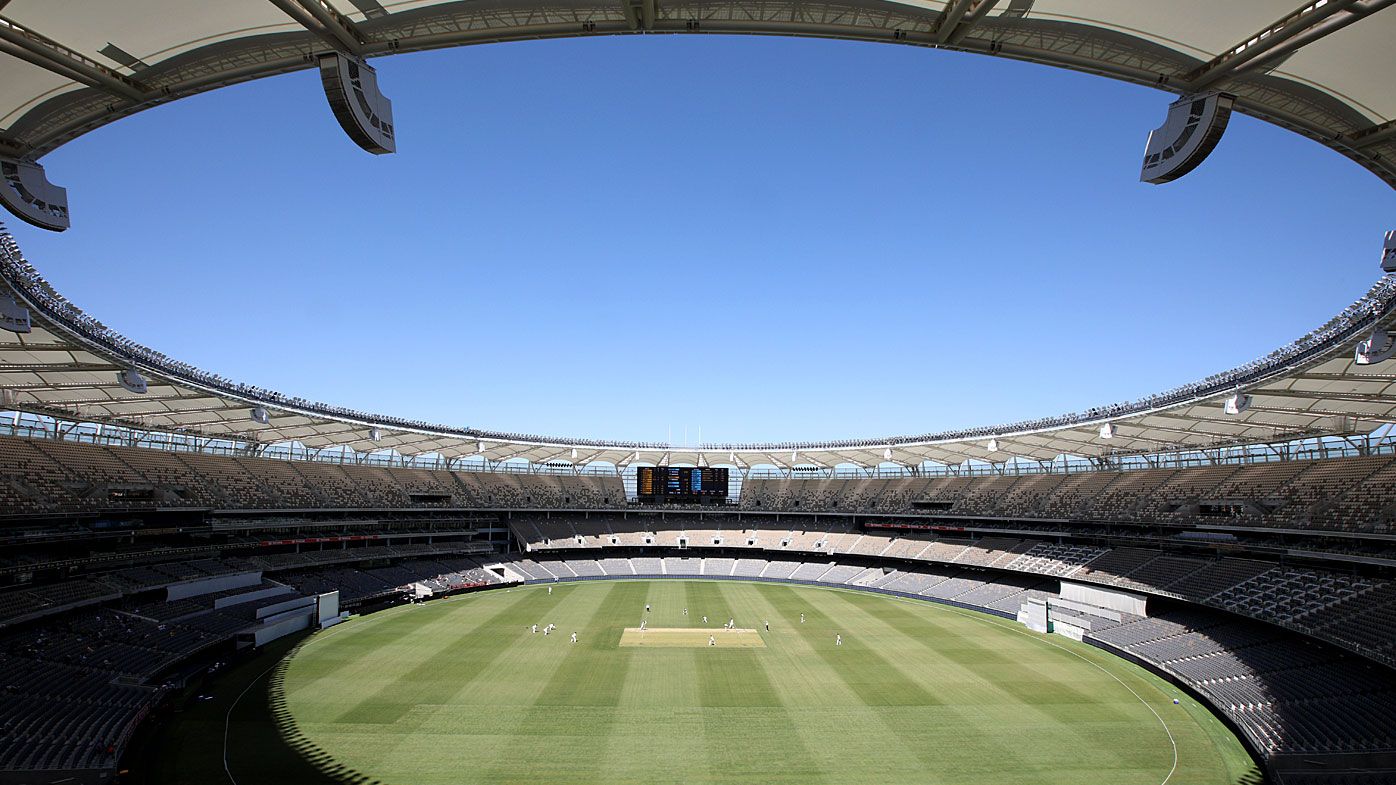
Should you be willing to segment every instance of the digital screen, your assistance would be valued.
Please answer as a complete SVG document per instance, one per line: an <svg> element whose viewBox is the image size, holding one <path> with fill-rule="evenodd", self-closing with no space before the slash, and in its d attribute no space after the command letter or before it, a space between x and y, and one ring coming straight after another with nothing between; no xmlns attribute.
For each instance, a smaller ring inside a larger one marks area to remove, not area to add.
<svg viewBox="0 0 1396 785"><path fill-rule="evenodd" d="M728 468L680 467L659 467L637 467L637 494L641 502L650 503L723 503L728 495Z"/></svg>

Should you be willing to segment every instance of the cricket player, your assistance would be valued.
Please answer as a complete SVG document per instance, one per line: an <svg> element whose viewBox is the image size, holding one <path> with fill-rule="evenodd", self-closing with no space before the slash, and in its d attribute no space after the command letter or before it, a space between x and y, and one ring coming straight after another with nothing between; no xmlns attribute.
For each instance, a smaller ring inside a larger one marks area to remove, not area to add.
<svg viewBox="0 0 1396 785"><path fill-rule="evenodd" d="M842 644L842 639L841 634L836 634L836 646L841 646Z"/></svg>
<svg viewBox="0 0 1396 785"><path fill-rule="evenodd" d="M538 630L538 626L535 622L531 628L531 632L532 634L536 634Z"/></svg>
<svg viewBox="0 0 1396 785"><path fill-rule="evenodd" d="M711 635L710 634L709 641L709 646L715 646L715 637Z"/></svg>
<svg viewBox="0 0 1396 785"><path fill-rule="evenodd" d="M800 617L800 622L801 624L805 623L805 614L801 612Z"/></svg>
<svg viewBox="0 0 1396 785"><path fill-rule="evenodd" d="M764 626L766 631L769 631L770 629L768 620L764 620Z"/></svg>
<svg viewBox="0 0 1396 785"><path fill-rule="evenodd" d="M577 641L577 634L575 631L571 634L571 638L570 642L574 645Z"/></svg>

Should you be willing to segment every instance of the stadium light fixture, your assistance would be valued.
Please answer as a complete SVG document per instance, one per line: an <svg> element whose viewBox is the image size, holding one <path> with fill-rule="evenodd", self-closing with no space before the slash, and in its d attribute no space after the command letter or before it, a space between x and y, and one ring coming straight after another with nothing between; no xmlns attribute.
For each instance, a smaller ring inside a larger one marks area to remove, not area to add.
<svg viewBox="0 0 1396 785"><path fill-rule="evenodd" d="M25 222L46 230L60 232L69 228L70 222L66 189L54 185L49 182L42 166L34 162L0 157L0 205Z"/></svg>
<svg viewBox="0 0 1396 785"><path fill-rule="evenodd" d="M333 114L346 134L364 150L377 155L395 152L395 134L391 102L378 88L376 70L359 57L331 50L318 56L322 84Z"/></svg>
<svg viewBox="0 0 1396 785"><path fill-rule="evenodd" d="M19 334L28 334L33 329L29 310L14 300L8 297L0 297L0 328Z"/></svg>
<svg viewBox="0 0 1396 785"><path fill-rule="evenodd" d="M1231 94L1210 92L1194 95L1185 95L1169 106L1164 125L1149 134L1140 177L1142 182L1160 184L1175 180L1196 168L1214 149L1226 129L1235 99Z"/></svg>
<svg viewBox="0 0 1396 785"><path fill-rule="evenodd" d="M1359 341L1355 348L1354 355L1354 362L1358 365L1369 365L1383 362L1396 354L1396 341L1382 328L1375 328L1365 340Z"/></svg>
<svg viewBox="0 0 1396 785"><path fill-rule="evenodd" d="M1238 392L1225 400L1223 407L1225 415L1238 415L1248 409L1252 402L1252 396Z"/></svg>
<svg viewBox="0 0 1396 785"><path fill-rule="evenodd" d="M147 381L133 368L118 372L117 377L117 381L120 387L125 390L134 394L142 395L147 393L148 389Z"/></svg>

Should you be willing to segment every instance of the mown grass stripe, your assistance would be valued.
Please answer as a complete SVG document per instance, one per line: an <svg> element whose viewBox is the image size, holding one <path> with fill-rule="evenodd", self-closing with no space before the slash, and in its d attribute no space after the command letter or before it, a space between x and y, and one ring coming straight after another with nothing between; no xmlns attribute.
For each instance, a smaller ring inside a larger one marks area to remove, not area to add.
<svg viewBox="0 0 1396 785"><path fill-rule="evenodd" d="M1095 702L1082 703L1079 691L1069 683L1077 675L1095 678L1094 674L1080 668L1074 657L1058 649L1043 653L1029 638L999 638L1001 645L993 653L1011 659L1011 665L999 664L964 672L978 684L977 693L998 696L983 703L981 725L992 722L994 716L1037 716L1042 728L1051 728L1056 744L1077 750L1081 761L1089 761L1093 769L1104 773L1112 768L1150 772L1163 749L1153 745L1120 746L1115 736L1101 730L1137 724L1142 731L1157 729L1156 720L1135 696L1122 690L1119 695L1097 684ZM872 620L884 633L903 638L918 648L965 653L986 652L987 648L963 632L982 622L974 618L948 619L946 624L926 625L924 618L897 603L867 602L864 596L849 592L826 591L818 593L822 602L840 602ZM939 636L954 635L954 643L930 638L925 634L932 626ZM1029 662L1046 662L1055 667L1041 669L1025 665ZM977 720L965 717L969 724Z"/></svg>
<svg viewBox="0 0 1396 785"><path fill-rule="evenodd" d="M694 665L700 689L704 739L707 750L708 781L791 783L827 782L827 778L799 731L789 707L781 699L766 668L764 654L758 650L715 649L694 651ZM722 586L716 582L696 581L687 583L689 613L707 614L715 627L735 617ZM759 740L752 738L752 727L760 727Z"/></svg>
<svg viewBox="0 0 1396 785"><path fill-rule="evenodd" d="M800 622L800 611L789 601L795 598L795 590L787 586L772 586L761 592L768 597L788 600L772 602L772 606L783 619L865 704L872 706L932 706L944 703L918 682L907 676L897 664L884 657L857 636L846 636L842 646L836 645L836 636L842 633L824 613L811 604L807 606L805 623ZM870 667L861 667L854 671L845 666L850 660L861 661Z"/></svg>
<svg viewBox="0 0 1396 785"><path fill-rule="evenodd" d="M569 648L568 655L552 677L536 702L537 706L614 706L618 704L624 679L632 652L618 649L624 624L620 622L630 609L642 610L648 585L637 582L618 582L612 584L593 617L603 625L588 631L578 644ZM606 652L604 667L599 661L598 652ZM571 633L564 628L558 631L563 634Z"/></svg>
<svg viewBox="0 0 1396 785"><path fill-rule="evenodd" d="M543 612L517 601L546 588L525 588L467 600L438 602L400 614L414 621L404 629L396 613L365 625L360 639L356 623L303 649L304 666L288 669L288 708L336 766L385 783L419 785L700 783L707 785L858 783L937 785L1073 785L1084 781L1157 785L1156 728L1093 718L1090 707L1068 698L1059 704L1024 705L1020 685L1057 674L1077 691L1091 687L1094 669L1073 657L1055 656L1011 625L935 605L814 588L727 582L637 582L571 583L565 601ZM1165 704L1168 720L1179 740L1181 765L1170 785L1236 785L1250 769L1238 745L1198 708ZM714 629L733 617L741 627L756 627L768 615L773 625L762 651L610 649L624 627L636 625L648 600L654 604L651 628L682 624L682 606L689 606L691 627L706 613ZM439 636L455 637L461 628L488 652L446 651L434 693L394 724L335 723L333 717L437 650ZM846 678L885 684L910 680L944 705L868 705ZM1158 681L1096 651L1083 655L1149 683ZM560 634L533 637L524 631L530 622L557 621ZM900 607L914 618L873 613L882 603ZM1106 679L1093 689L1110 704L1114 686ZM980 666L965 639L991 652ZM1086 742L1072 738L1066 724L1099 737ZM353 675L324 684L326 670ZM833 648L833 634L843 630L846 645ZM566 635L575 627L581 642L569 645ZM514 614L496 617L505 605L515 605ZM798 612L807 612L806 630L798 626ZM819 654L821 647L839 655L836 661ZM936 622L918 627L915 616ZM482 669L474 660L493 657ZM322 686L304 690L310 678Z"/></svg>
<svg viewBox="0 0 1396 785"><path fill-rule="evenodd" d="M647 584L636 582L617 582L606 585L606 592L590 618L597 624L587 625L577 644L567 644L566 653L534 700L509 727L499 729L505 734L494 761L472 761L481 782L525 782L534 779L521 777L520 770L532 769L543 781L559 781L560 777L550 777L551 772L564 772L569 781L594 782L606 764L606 752L633 650L618 648L619 637L632 608L642 609ZM559 632L570 636L570 626L559 627Z"/></svg>
<svg viewBox="0 0 1396 785"><path fill-rule="evenodd" d="M790 669L808 683L810 672L826 675L831 672L839 677L818 682L817 699L837 705L842 726L835 731L857 738L859 746L876 759L892 778L914 777L918 783L954 783L955 779L946 777L946 757L937 748L937 739L921 731L927 721L940 722L953 711L941 705L891 707L883 705L870 705L863 701L845 676L874 667L855 649L834 646L817 613L800 625L798 613L809 608L807 591L779 598L786 613L763 591L745 591L749 611L774 621L770 635L791 658ZM819 646L838 650L832 663L821 657ZM848 761L838 758L826 764L830 769L844 765ZM806 664L813 660L823 666L813 670Z"/></svg>
<svg viewBox="0 0 1396 785"><path fill-rule="evenodd" d="M477 629L490 627L528 611L540 615L563 599L561 594L549 595L545 592L521 592L513 602L509 602L476 625L465 628L457 627L452 635L442 635L436 639L437 645L424 652L419 663L379 687L375 691L335 718L338 723L390 724L402 718L416 705L428 702L440 693L439 675L443 668L441 658L450 656L459 663L470 663L472 657L481 660L477 663L482 667L503 652L492 638L485 637L473 638L471 634Z"/></svg>
<svg viewBox="0 0 1396 785"><path fill-rule="evenodd" d="M1012 685L1001 684L992 679L981 679L1015 700L1035 709L1045 705L1087 705L1096 721L1122 722L1139 721L1140 715L1113 705L1099 693L1080 689L1064 678L1061 668L1047 669L1036 666L1038 662L1062 663L1069 654L1050 648L1028 656L1023 643L1010 638L1007 646L990 647L950 626L938 624L896 603L868 601L864 596L849 592L826 592L831 596L865 614L879 620L898 633L904 635L929 652L953 652L958 664L969 666L982 675L985 663L1008 664L1022 676ZM1136 698L1126 693L1115 698L1127 709L1143 710ZM947 644L946 636L953 636L953 645Z"/></svg>

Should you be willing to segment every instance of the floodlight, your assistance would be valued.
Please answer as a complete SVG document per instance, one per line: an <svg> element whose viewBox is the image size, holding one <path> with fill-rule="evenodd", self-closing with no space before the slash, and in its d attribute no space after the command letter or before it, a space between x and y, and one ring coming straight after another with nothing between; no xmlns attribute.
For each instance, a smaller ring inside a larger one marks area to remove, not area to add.
<svg viewBox="0 0 1396 785"><path fill-rule="evenodd" d="M134 394L145 394L148 390L148 385L146 380L133 368L118 372L117 377L118 384L125 390Z"/></svg>
<svg viewBox="0 0 1396 785"><path fill-rule="evenodd" d="M1396 354L1396 343L1383 328L1374 328L1367 338L1359 342L1356 346L1354 354L1354 362L1358 365L1368 365L1382 362Z"/></svg>
<svg viewBox="0 0 1396 785"><path fill-rule="evenodd" d="M1248 409L1252 402L1252 396L1238 392L1225 400L1223 408L1226 415L1238 415Z"/></svg>
<svg viewBox="0 0 1396 785"><path fill-rule="evenodd" d="M30 314L28 309L9 297L0 297L0 328L19 334L31 333L32 327Z"/></svg>

